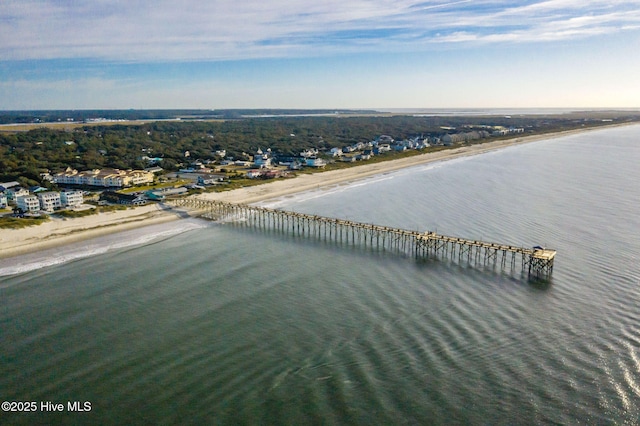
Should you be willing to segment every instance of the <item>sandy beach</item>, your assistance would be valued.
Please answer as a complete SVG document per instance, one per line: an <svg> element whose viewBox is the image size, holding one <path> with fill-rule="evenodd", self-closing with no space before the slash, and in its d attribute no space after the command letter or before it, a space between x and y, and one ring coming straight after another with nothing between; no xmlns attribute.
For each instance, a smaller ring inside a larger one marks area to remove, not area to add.
<svg viewBox="0 0 640 426"><path fill-rule="evenodd" d="M370 164L363 164L345 169L301 175L294 178L277 180L260 185L223 192L202 194L197 197L237 203L256 203L297 193L356 181L397 170L438 161L444 161L465 156L475 155L519 144L535 142L588 131L596 129L583 129L548 134L520 137L455 148L399 159ZM163 208L156 203L145 206L72 219L55 219L37 226L20 229L0 229L0 258L7 258L113 233L178 219L185 216L178 211Z"/></svg>
<svg viewBox="0 0 640 426"><path fill-rule="evenodd" d="M369 164L365 163L344 169L300 175L292 179L284 179L271 182L267 184L250 187L242 188L226 192L210 193L199 195L200 198L230 202L250 204L278 198L296 193L347 183L398 170L439 161L444 161L467 156L476 155L514 145L544 140L579 132L580 131L549 134L541 136L530 136L483 143L476 145L447 149L440 151L398 159Z"/></svg>
<svg viewBox="0 0 640 426"><path fill-rule="evenodd" d="M0 229L0 258L7 258L89 239L108 234L179 219L177 212L168 211L155 204L151 204L133 209L121 210L73 219L53 219L40 225L17 229Z"/></svg>

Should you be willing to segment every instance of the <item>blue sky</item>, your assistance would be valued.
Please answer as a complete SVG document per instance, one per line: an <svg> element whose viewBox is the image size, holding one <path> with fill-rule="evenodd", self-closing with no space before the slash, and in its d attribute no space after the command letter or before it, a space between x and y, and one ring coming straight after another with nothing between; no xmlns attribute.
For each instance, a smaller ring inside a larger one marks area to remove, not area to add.
<svg viewBox="0 0 640 426"><path fill-rule="evenodd" d="M511 1L489 0L428 1L404 0L325 0L313 3L308 0L154 0L3 0L0 4L0 109L177 108L488 108L547 107L590 108L640 108L640 0L535 0Z"/></svg>

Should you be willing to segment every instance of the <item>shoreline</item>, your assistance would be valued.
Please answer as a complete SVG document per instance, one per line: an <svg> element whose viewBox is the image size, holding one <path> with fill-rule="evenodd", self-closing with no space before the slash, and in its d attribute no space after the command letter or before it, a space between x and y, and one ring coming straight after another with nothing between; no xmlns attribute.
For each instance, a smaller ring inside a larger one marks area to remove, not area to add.
<svg viewBox="0 0 640 426"><path fill-rule="evenodd" d="M473 156L513 146L609 128L631 125L639 123L626 123L608 126L604 126L528 136L522 136L449 149L370 164L363 164L343 169L301 175L294 178L278 180L255 186L240 188L228 191L199 194L193 197L236 203L249 204L279 199L293 194L359 181L372 177L416 166L469 156ZM150 204L142 207L71 219L53 219L40 225L19 229L3 229L0 235L0 259L5 259L86 240L101 236L172 221L185 216L184 212L174 209L164 209L158 204Z"/></svg>
<svg viewBox="0 0 640 426"><path fill-rule="evenodd" d="M0 259L6 259L96 238L102 236L172 221L181 218L176 211L163 209L157 204L151 204L146 206L125 210L96 214L98 215L69 219L53 219L40 225L18 229L3 229L0 238ZM42 236L44 232L46 236Z"/></svg>
<svg viewBox="0 0 640 426"><path fill-rule="evenodd" d="M273 200L294 194L330 187L340 184L350 183L412 167L470 156L479 155L513 146L547 140L604 129L608 129L630 125L640 125L635 122L580 129L576 129L537 135L522 136L441 150L436 152L426 153L398 159L369 164L365 163L348 168L300 175L291 179L277 180L264 184L227 191L201 194L195 197L206 199L245 204L250 204Z"/></svg>

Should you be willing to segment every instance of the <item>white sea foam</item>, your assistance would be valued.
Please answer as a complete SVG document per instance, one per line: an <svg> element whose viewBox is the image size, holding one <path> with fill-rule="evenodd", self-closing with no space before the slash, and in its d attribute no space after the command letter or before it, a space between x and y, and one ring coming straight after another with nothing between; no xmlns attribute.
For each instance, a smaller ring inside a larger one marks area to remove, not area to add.
<svg viewBox="0 0 640 426"><path fill-rule="evenodd" d="M114 250L147 244L155 240L168 238L189 231L207 226L206 222L198 220L183 220L164 224L154 225L134 230L126 231L64 246L45 250L30 254L0 260L0 277L24 273L35 270L101 254Z"/></svg>

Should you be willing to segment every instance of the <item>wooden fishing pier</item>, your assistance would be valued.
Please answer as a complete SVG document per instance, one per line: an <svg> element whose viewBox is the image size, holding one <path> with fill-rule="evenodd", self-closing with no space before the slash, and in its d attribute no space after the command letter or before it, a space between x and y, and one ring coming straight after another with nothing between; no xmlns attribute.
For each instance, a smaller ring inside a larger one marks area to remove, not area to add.
<svg viewBox="0 0 640 426"><path fill-rule="evenodd" d="M357 245L375 249L412 255L418 258L440 258L479 266L508 269L513 273L519 271L534 279L550 279L556 251L540 247L526 248L447 236L428 231L424 233L396 228L263 207L209 200L190 197L174 199L166 202L173 206L196 210L199 216L212 220L237 224L263 230L275 231L300 237L307 237L347 245Z"/></svg>

